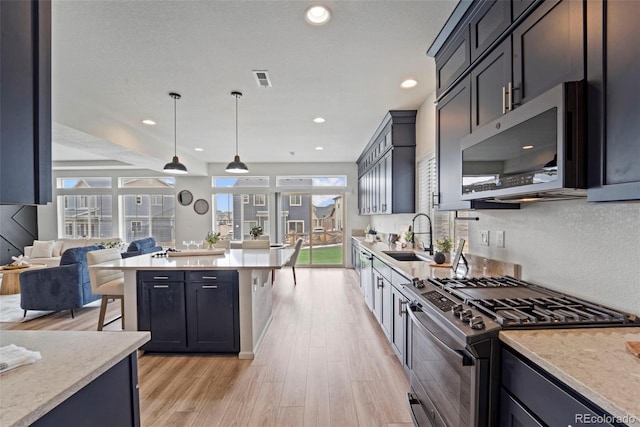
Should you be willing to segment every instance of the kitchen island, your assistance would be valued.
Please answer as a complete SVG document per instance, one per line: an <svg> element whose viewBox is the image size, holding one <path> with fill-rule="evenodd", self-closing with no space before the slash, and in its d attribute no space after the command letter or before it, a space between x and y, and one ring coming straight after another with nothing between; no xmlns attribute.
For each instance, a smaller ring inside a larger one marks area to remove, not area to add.
<svg viewBox="0 0 640 427"><path fill-rule="evenodd" d="M32 364L20 366L0 374L0 426L55 425L140 425L139 411L137 367L137 349L149 340L149 332L25 331L2 331L0 335L0 346L13 344L41 354L42 359ZM105 399L104 395L111 395L111 399Z"/></svg>
<svg viewBox="0 0 640 427"><path fill-rule="evenodd" d="M237 272L238 303L237 310L239 318L239 359L252 359L261 339L271 320L272 306L272 270L281 268L293 253L293 249L283 248L274 248L270 249L230 249L219 255L179 256L155 257L151 254L147 254L92 266L95 269L108 269L123 270L124 277L125 330L140 330L139 319L140 301L138 301L141 276L146 276L149 271L171 280L173 272L182 272L188 276L200 273L204 279L216 277L212 275L208 276L203 272L228 271ZM154 335L152 330L152 344L154 341Z"/></svg>

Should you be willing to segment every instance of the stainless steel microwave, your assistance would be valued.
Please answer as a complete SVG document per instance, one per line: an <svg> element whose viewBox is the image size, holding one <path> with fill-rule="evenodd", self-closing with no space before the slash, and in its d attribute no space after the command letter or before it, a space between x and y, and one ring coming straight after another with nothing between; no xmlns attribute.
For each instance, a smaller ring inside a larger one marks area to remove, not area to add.
<svg viewBox="0 0 640 427"><path fill-rule="evenodd" d="M562 199L586 196L586 145L585 124L586 105L585 82L563 83L499 118L479 128L461 140L462 172L462 200L491 200L503 202L520 202L540 200Z"/></svg>

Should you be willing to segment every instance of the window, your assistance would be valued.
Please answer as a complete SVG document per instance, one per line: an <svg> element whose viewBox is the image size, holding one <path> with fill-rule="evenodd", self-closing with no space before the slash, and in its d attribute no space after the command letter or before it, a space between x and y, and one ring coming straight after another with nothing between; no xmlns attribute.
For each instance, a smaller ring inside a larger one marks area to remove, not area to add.
<svg viewBox="0 0 640 427"><path fill-rule="evenodd" d="M119 188L175 188L175 177L127 177L125 178L119 178Z"/></svg>
<svg viewBox="0 0 640 427"><path fill-rule="evenodd" d="M111 194L79 195L70 194L57 197L58 213L58 227L60 236L66 238L78 238L89 237L94 238L114 236L112 212L112 198Z"/></svg>
<svg viewBox="0 0 640 427"><path fill-rule="evenodd" d="M242 197L242 203L244 204L248 204L250 199L248 194L243 194Z"/></svg>
<svg viewBox="0 0 640 427"><path fill-rule="evenodd" d="M293 194L289 196L289 205L292 206L301 206L302 204L302 195L300 194Z"/></svg>
<svg viewBox="0 0 640 427"><path fill-rule="evenodd" d="M246 177L213 177L213 181L212 186L216 188L235 187L235 188L242 187L269 187L269 177L265 176L248 176Z"/></svg>
<svg viewBox="0 0 640 427"><path fill-rule="evenodd" d="M135 240L147 237L153 237L156 241L158 245L169 246L175 246L175 195L173 194L153 194L121 195L120 202L122 215L120 223L125 235L124 239L129 242Z"/></svg>
<svg viewBox="0 0 640 427"><path fill-rule="evenodd" d="M265 206L266 204L266 195L264 194L254 194L254 206Z"/></svg>
<svg viewBox="0 0 640 427"><path fill-rule="evenodd" d="M86 177L84 178L58 178L56 181L56 187L59 189L77 189L100 188L112 188L112 179L108 177Z"/></svg>
<svg viewBox="0 0 640 427"><path fill-rule="evenodd" d="M289 233L290 234L294 233L295 234L300 234L304 233L304 221L302 220L290 220L288 221L287 222L287 229Z"/></svg>
<svg viewBox="0 0 640 427"><path fill-rule="evenodd" d="M325 176L321 177L313 176L278 176L276 179L276 186L281 187L346 187L347 183L346 180L346 176Z"/></svg>

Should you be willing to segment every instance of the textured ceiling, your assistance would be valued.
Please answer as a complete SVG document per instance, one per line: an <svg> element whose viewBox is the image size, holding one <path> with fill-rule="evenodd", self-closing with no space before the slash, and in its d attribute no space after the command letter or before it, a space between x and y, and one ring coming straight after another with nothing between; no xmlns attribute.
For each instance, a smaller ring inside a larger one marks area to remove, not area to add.
<svg viewBox="0 0 640 427"><path fill-rule="evenodd" d="M235 150L235 98L230 95L232 89L245 93L239 101L239 154L244 162L354 162L389 109L417 109L434 89L434 63L425 52L456 5L457 1L326 1L333 14L327 26L309 26L302 17L310 1L70 1L53 0L53 77L54 160L58 162L109 159L139 167L158 169L172 157L174 140L173 101L167 93L174 91L183 95L177 102L177 153L191 172L206 173L206 162L230 162ZM274 87L258 88L251 72L255 69L268 70ZM414 89L401 89L399 83L407 78L414 78L420 82ZM140 123L147 117L159 123L151 128ZM325 124L316 124L311 120L319 115L327 119Z"/></svg>

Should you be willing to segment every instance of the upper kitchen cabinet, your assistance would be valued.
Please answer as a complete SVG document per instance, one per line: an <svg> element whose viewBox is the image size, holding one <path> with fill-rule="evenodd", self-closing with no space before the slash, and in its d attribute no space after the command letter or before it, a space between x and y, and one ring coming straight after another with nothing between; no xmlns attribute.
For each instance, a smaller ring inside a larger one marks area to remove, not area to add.
<svg viewBox="0 0 640 427"><path fill-rule="evenodd" d="M584 80L584 6L582 1L564 0L549 0L543 2L513 30L512 36L513 50L513 83L512 92L507 93L508 99L507 110L530 100L563 82Z"/></svg>
<svg viewBox="0 0 640 427"><path fill-rule="evenodd" d="M0 25L2 29L0 37L0 203L11 204L45 204L52 201L51 154L51 5L49 1L0 1Z"/></svg>
<svg viewBox="0 0 640 427"><path fill-rule="evenodd" d="M471 56L471 60L474 61L504 32L511 23L511 2L500 0L490 0L482 2L479 9L474 14L470 22Z"/></svg>
<svg viewBox="0 0 640 427"><path fill-rule="evenodd" d="M415 209L415 128L416 110L392 110L387 114L362 153L358 160L358 207L360 215L370 215L400 213L413 213Z"/></svg>
<svg viewBox="0 0 640 427"><path fill-rule="evenodd" d="M436 56L436 95L439 96L469 67L471 61L470 56L470 46L469 27L464 24L454 39L449 42L442 52Z"/></svg>
<svg viewBox="0 0 640 427"><path fill-rule="evenodd" d="M609 201L640 200L640 116L638 112L637 101L640 96L640 45L637 41L638 35L638 19L640 15L640 2L632 1L588 1L587 6L588 27L587 38L588 54L587 61L589 117L590 178L588 196L588 201Z"/></svg>

